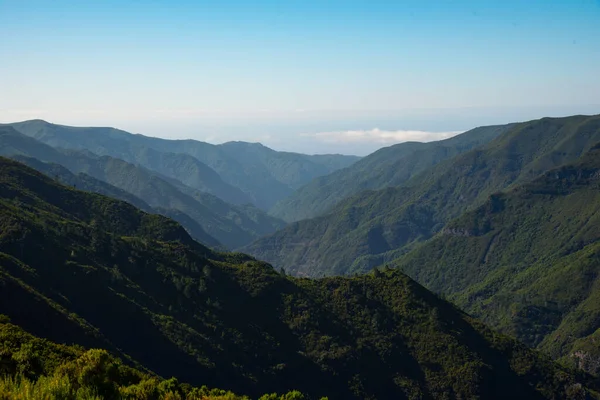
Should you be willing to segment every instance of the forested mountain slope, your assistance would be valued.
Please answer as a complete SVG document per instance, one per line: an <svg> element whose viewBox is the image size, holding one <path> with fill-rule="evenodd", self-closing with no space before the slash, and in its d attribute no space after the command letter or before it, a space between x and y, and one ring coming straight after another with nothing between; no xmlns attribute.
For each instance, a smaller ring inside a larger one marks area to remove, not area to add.
<svg viewBox="0 0 600 400"><path fill-rule="evenodd" d="M552 170L531 182L517 187L505 193L494 194L483 205L451 222L435 237L393 263L430 289L448 296L464 309L532 346L538 346L555 357L566 356L566 360L580 365L595 373L600 372L600 352L597 345L589 346L597 337L600 326L600 279L600 145L597 145L578 162Z"/></svg>
<svg viewBox="0 0 600 400"><path fill-rule="evenodd" d="M7 125L13 127L19 132L51 146L65 149L86 150L98 155L108 155L134 164L139 165L168 177L179 180L190 187L212 194L228 202L235 204L242 204L251 202L251 198L239 189L223 181L219 175L211 168L197 159L184 153L175 154L171 152L159 151L153 148L133 143L128 138L137 136L111 128L77 128L51 124L40 120L34 120Z"/></svg>
<svg viewBox="0 0 600 400"><path fill-rule="evenodd" d="M489 142L502 133L510 129L514 124L507 125L479 127L449 139L429 143L407 142L383 148L365 157L349 167L315 179L299 189L287 198L280 201L269 211L270 214L291 222L314 217L325 213L339 202L344 199L365 190L374 190L401 185L417 174L441 162L478 146Z"/></svg>
<svg viewBox="0 0 600 400"><path fill-rule="evenodd" d="M564 118L547 118L518 124L489 143L436 165L411 179L402 187L363 192L340 203L327 215L295 223L242 249L242 250L277 266L285 266L292 274L315 276L361 272L394 259L409 250L415 244L431 237L452 219L484 202L493 193L533 179L549 169L576 160L600 140L600 116L575 116Z"/></svg>
<svg viewBox="0 0 600 400"><path fill-rule="evenodd" d="M83 128L58 125L39 120L10 124L18 131L54 147L81 150L88 150L98 155L106 155L124 160L178 180L193 188L211 193L229 202L240 204L251 202L263 210L267 210L277 201L286 197L298 187L316 177L349 165L356 161L358 157L341 155L311 156L293 153L277 152L259 144L239 142L214 145L194 140L169 140L136 135L113 128ZM242 191L244 195L236 201Z"/></svg>
<svg viewBox="0 0 600 400"><path fill-rule="evenodd" d="M239 396L221 389L210 389L206 386L194 387L180 382L175 378L163 379L148 371L133 368L103 349L85 349L81 347L58 344L48 340L33 336L14 324L5 315L0 315L0 362L2 366L0 378L0 398L4 400L21 399L49 399L72 400L87 399L184 400L248 400L247 396ZM296 390L283 394L270 393L261 396L259 400L305 400L304 395Z"/></svg>
<svg viewBox="0 0 600 400"><path fill-rule="evenodd" d="M75 173L83 173L121 189L140 199L161 213L177 219L200 241L212 246L221 243L229 248L236 248L284 226L283 222L272 217L250 205L236 206L227 203L214 196L190 188L177 181L174 182L149 170L109 156L97 156L87 151L58 150L17 132L10 127L0 127L0 155L10 156L15 155L23 155L62 165ZM206 233L217 240L210 239Z"/></svg>
<svg viewBox="0 0 600 400"><path fill-rule="evenodd" d="M158 213L171 218L179 222L194 239L207 246L215 248L223 248L222 244L216 239L208 234L199 223L182 212L172 209L153 208L142 200L127 192L84 173L74 174L69 170L61 165L53 163L45 163L33 158L18 155L10 157L13 159L23 163L52 178L63 184L85 191L102 194L106 196L125 201L144 211L151 213Z"/></svg>
<svg viewBox="0 0 600 400"><path fill-rule="evenodd" d="M354 278L298 279L279 274L269 266L240 254L217 253L193 241L178 224L163 217L146 214L123 202L66 187L17 162L0 158L0 312L29 332L60 343L72 343L106 349L157 374L198 385L204 384L254 396L277 391L300 390L313 398L326 395L331 399L367 398L525 398L585 398L586 386L595 384L584 375L577 375L509 338L491 331L399 272L390 270ZM58 348L63 355L55 357L51 346L44 346L48 359L42 363L42 373L61 357L76 358L81 349ZM119 390L138 379L133 371L124 377L115 370L112 379L125 379L117 384ZM97 357L107 357L97 352L90 353L85 365L96 365ZM19 360L31 352L31 346L22 348ZM110 379L102 381L105 388L116 387ZM103 376L101 368L91 376ZM10 348L0 354L14 354Z"/></svg>

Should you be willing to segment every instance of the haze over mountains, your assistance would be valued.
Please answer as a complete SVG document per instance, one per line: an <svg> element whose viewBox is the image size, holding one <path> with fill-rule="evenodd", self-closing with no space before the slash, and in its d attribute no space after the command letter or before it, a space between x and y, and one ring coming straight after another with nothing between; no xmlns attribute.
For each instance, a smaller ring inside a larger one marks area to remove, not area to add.
<svg viewBox="0 0 600 400"><path fill-rule="evenodd" d="M194 141L171 141L136 135L110 128L79 128L60 126L36 120L0 126L0 155L20 155L62 165L75 174L84 173L118 188L142 200L156 210L177 219L198 239L209 245L221 244L230 249L240 247L264 235L284 226L284 222L269 216L255 206L267 206L318 174L323 174L352 163L358 157L335 155L310 156L292 153L278 153L259 144L241 143L228 143L220 146Z"/></svg>
<svg viewBox="0 0 600 400"><path fill-rule="evenodd" d="M280 201L271 209L270 213L289 222L310 218L324 213L345 198L365 190L371 189L375 190L393 186L398 186L424 170L446 159L451 158L461 153L488 142L503 132L511 128L512 124L501 126L493 126L476 128L450 139L426 143L414 142L407 142L383 148L366 157L349 167L328 175L315 179L308 184L300 188L289 197Z"/></svg>
<svg viewBox="0 0 600 400"><path fill-rule="evenodd" d="M221 145L214 145L193 140L168 140L131 134L114 128L80 128L57 125L38 120L34 120L10 125L21 133L54 147L78 150L88 150L97 155L108 155L146 168L171 178L177 179L199 190L209 188L208 192L221 197L219 193L227 195L224 200L231 202L233 198L238 205L249 202L266 211L276 202L292 193L294 189L308 182L315 177L347 166L359 159L354 156L331 155L311 156L294 153L276 152L257 143L232 142ZM240 189L247 196L239 196Z"/></svg>

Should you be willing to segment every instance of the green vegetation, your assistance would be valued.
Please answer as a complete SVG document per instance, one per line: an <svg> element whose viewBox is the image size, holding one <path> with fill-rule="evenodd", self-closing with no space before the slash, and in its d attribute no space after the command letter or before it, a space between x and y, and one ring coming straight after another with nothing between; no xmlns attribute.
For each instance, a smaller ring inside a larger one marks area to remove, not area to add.
<svg viewBox="0 0 600 400"><path fill-rule="evenodd" d="M11 158L28 166L65 185L74 187L81 190L100 194L127 202L139 209L148 212L154 210L145 201L121 189L83 173L75 174L63 166L55 163L46 163L34 158L29 157L22 155L12 155ZM7 143L2 140L2 144Z"/></svg>
<svg viewBox="0 0 600 400"><path fill-rule="evenodd" d="M600 355L597 343L600 324L600 282L598 272L600 258L600 144L576 162L550 171L529 183L518 186L505 193L494 194L483 205L451 222L435 237L396 261L395 265L429 288L450 298L459 306L495 327L516 337L531 346L537 346L553 357L595 373L599 373Z"/></svg>
<svg viewBox="0 0 600 400"><path fill-rule="evenodd" d="M348 167L324 176L317 178L300 188L289 197L278 202L268 213L289 222L297 221L322 215L346 198L365 190L376 190L394 186L400 186L413 177L444 160L449 159L490 141L502 133L510 129L514 124L498 126L479 127L449 139L429 143L407 142L380 149Z"/></svg>
<svg viewBox="0 0 600 400"><path fill-rule="evenodd" d="M10 127L0 127L0 154L14 157L27 163L54 178L61 179L66 183L71 181L80 188L118 197L139 206L141 202L150 206L152 211L174 218L186 228L194 238L207 245L217 247L221 244L229 248L239 247L284 226L283 222L272 217L250 205L236 206L225 202L215 196L193 189L177 181L156 174L148 170L109 156L98 157L88 152L74 151L60 151L26 136L20 134ZM77 181L63 172L54 171L55 167L45 165L36 161L35 159L59 164L78 174ZM101 185L92 181L91 177L109 184ZM33 160L24 159L23 156L34 157ZM123 195L123 191L130 195Z"/></svg>
<svg viewBox="0 0 600 400"><path fill-rule="evenodd" d="M239 396L221 389L210 389L205 386L197 387L179 383L176 378L163 379L151 373L132 368L110 354L106 350L96 349L87 350L78 346L61 345L30 335L17 326L1 319L8 319L0 315L0 400L29 400L58 399L62 400L95 399L126 399L147 400L158 399L181 400L248 400L247 396ZM283 395L271 394L261 396L259 400L302 400L306 398L298 391L292 391Z"/></svg>
<svg viewBox="0 0 600 400"><path fill-rule="evenodd" d="M582 373L575 373L503 335L497 334L434 295L399 271L384 270L353 278L298 279L277 272L270 266L242 254L215 252L193 241L178 224L163 217L147 214L119 201L69 188L19 163L0 158L0 312L26 331L57 343L69 343L102 350L88 350L49 344L24 346L4 340L0 354L1 366L17 365L1 383L3 390L27 394L53 390L78 396L142 393L146 390L168 399L168 390L183 397L196 390L176 382L216 387L257 398L266 393L286 393L295 388L309 398L327 396L331 399L422 398L527 398L597 398L594 381ZM156 379L153 374L165 377L175 376L178 381ZM16 328L4 321L0 330ZM297 391L283 398L300 398Z"/></svg>
<svg viewBox="0 0 600 400"><path fill-rule="evenodd" d="M576 160L600 140L600 116L575 116L566 118L549 118L518 124L486 144L442 162L413 177L401 187L362 192L337 204L327 215L294 223L241 249L278 267L283 266L292 275L307 276L338 275L365 272L376 266L392 260L409 251L417 244L432 237L453 219L485 202L493 193L530 181L550 169Z"/></svg>
<svg viewBox="0 0 600 400"><path fill-rule="evenodd" d="M244 204L249 202L266 211L277 201L286 197L297 188L313 179L350 165L356 161L359 157L338 155L311 156L295 153L277 152L259 144L232 142L221 145L214 145L193 140L167 140L142 136L111 128L79 128L52 124L39 120L10 124L19 132L54 147L78 150L86 149L97 155L105 155L120 159L132 164L141 166L162 176L177 180L193 189L212 194L232 204Z"/></svg>

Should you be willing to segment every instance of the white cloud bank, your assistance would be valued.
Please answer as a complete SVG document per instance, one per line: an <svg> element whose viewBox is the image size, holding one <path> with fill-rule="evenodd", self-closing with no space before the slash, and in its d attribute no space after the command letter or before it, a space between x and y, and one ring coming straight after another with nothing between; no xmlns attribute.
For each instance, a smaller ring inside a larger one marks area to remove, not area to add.
<svg viewBox="0 0 600 400"><path fill-rule="evenodd" d="M376 128L369 130L357 130L337 131L302 134L303 137L310 137L325 143L367 143L390 144L411 141L426 142L440 140L452 137L463 132L461 131L439 132L434 132L410 130L401 130L391 131Z"/></svg>

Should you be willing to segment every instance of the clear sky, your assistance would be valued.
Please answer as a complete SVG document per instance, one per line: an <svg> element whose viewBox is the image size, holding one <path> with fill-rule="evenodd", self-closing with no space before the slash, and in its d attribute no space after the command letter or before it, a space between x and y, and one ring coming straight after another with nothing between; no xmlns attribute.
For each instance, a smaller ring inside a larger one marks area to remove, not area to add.
<svg viewBox="0 0 600 400"><path fill-rule="evenodd" d="M261 141L273 148L309 152L335 152L364 154L380 146L407 139L432 140L480 125L537 118L541 116L600 113L600 0L408 1L309 1L126 1L0 0L0 122L39 118L62 124L113 126L138 133L171 138L193 138L215 142L231 140Z"/></svg>

